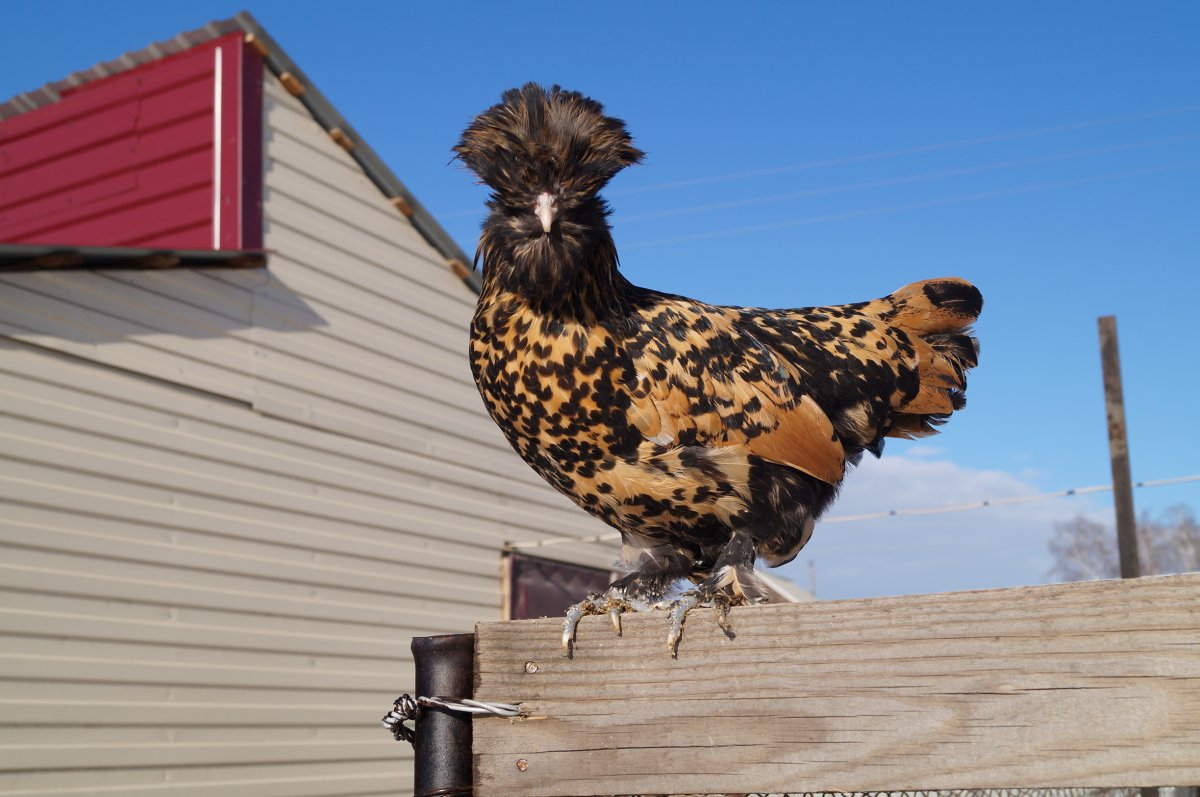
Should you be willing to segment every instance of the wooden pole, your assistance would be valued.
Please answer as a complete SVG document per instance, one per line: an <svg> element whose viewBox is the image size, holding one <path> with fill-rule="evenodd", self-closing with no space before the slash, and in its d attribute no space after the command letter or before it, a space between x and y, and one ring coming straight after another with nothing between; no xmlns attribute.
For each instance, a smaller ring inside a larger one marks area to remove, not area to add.
<svg viewBox="0 0 1200 797"><path fill-rule="evenodd" d="M1098 319L1098 323L1109 440L1120 566L1121 578L1136 578L1141 574L1128 445L1116 322L1115 316L1103 316Z"/></svg>

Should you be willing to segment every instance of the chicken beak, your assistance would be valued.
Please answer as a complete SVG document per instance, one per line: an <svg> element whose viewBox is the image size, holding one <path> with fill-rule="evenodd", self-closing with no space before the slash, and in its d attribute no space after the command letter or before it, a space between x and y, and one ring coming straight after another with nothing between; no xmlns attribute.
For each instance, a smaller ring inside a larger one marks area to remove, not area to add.
<svg viewBox="0 0 1200 797"><path fill-rule="evenodd" d="M543 191L537 198L535 208L535 213L541 224L544 233L550 233L553 224L556 212L553 195Z"/></svg>

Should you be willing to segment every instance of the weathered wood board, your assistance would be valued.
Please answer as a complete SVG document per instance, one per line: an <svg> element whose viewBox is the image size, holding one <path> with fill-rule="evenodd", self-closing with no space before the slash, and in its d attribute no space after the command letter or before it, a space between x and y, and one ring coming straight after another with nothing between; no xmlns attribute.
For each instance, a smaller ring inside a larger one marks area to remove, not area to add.
<svg viewBox="0 0 1200 797"><path fill-rule="evenodd" d="M480 718L474 721L475 795L582 795L1159 785L1200 783L1200 573L1174 576L919 596L740 608L729 614L737 637L727 639L705 609L691 613L675 660L667 652L664 614L626 617L623 637L617 638L607 618L586 618L580 626L574 659L563 658L559 648L561 619L479 624L476 643L476 698L520 703L527 719Z"/></svg>

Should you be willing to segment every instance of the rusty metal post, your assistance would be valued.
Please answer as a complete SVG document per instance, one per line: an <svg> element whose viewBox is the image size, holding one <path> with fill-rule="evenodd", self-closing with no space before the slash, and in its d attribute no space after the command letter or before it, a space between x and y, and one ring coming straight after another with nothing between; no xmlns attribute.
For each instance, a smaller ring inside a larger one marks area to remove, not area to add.
<svg viewBox="0 0 1200 797"><path fill-rule="evenodd" d="M1098 323L1108 428L1120 567L1121 578L1134 578L1141 575L1127 433L1116 323L1115 316L1105 316L1098 319Z"/></svg>
<svg viewBox="0 0 1200 797"><path fill-rule="evenodd" d="M422 706L415 727L414 753L415 757L414 784L414 797L470 797L473 789L471 715L436 707ZM411 647L415 662L416 692L418 696L448 698L458 700L473 697L474 633L413 638Z"/></svg>

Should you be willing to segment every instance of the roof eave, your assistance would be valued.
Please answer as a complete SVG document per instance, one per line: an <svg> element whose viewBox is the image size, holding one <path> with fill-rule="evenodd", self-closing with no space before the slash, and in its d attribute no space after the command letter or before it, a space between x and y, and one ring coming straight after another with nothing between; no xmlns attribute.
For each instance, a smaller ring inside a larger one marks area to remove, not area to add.
<svg viewBox="0 0 1200 797"><path fill-rule="evenodd" d="M0 272L41 271L55 269L156 269L190 267L256 268L267 265L267 252L259 250L189 250L146 248L72 246L0 243Z"/></svg>
<svg viewBox="0 0 1200 797"><path fill-rule="evenodd" d="M401 209L418 231L447 261L450 266L476 294L482 290L482 279L477 271L467 268L467 264L473 262L361 136L248 11L241 11L233 19L246 34L251 34L263 45L265 62L276 78L289 73L305 90L296 97L327 132L339 131L349 143L342 146L384 195Z"/></svg>

